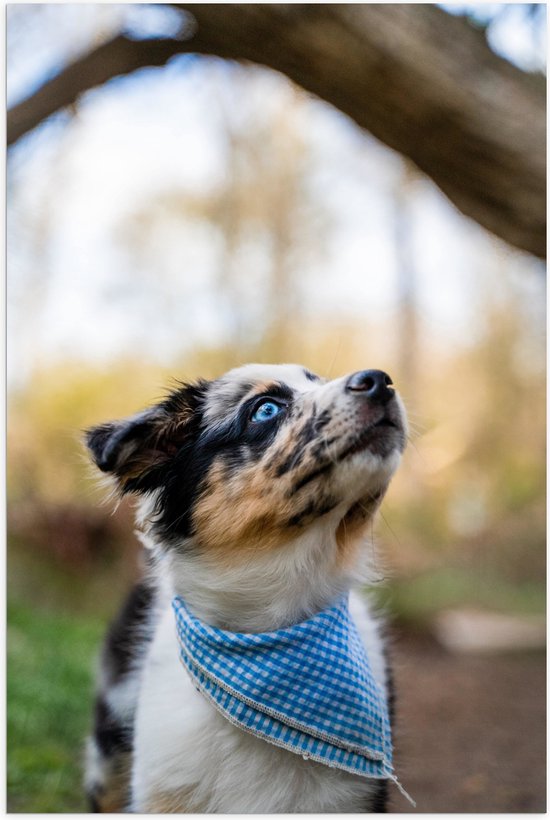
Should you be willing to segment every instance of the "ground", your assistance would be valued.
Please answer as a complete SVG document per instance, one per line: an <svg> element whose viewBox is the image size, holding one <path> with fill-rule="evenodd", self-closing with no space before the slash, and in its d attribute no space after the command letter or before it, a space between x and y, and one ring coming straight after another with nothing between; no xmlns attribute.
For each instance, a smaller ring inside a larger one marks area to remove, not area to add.
<svg viewBox="0 0 550 820"><path fill-rule="evenodd" d="M396 789L392 789L390 811L431 813L546 812L546 663L543 653L522 653L490 656L458 655L450 654L429 638L403 632L396 635L393 650L394 672L397 694L397 708L395 742L395 767L400 781L417 803L415 810Z"/></svg>

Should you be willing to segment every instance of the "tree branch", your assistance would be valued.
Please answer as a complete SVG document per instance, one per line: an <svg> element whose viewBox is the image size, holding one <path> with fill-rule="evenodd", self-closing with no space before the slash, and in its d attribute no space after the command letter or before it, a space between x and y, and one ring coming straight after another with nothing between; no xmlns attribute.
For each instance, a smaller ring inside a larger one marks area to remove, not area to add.
<svg viewBox="0 0 550 820"><path fill-rule="evenodd" d="M123 36L118 36L85 55L68 66L59 74L39 88L34 94L9 110L7 121L7 144L11 145L49 116L64 107L73 104L81 93L106 82L113 77L130 73L142 67L164 65L171 56L182 50L182 42L162 39L158 40L135 41Z"/></svg>
<svg viewBox="0 0 550 820"><path fill-rule="evenodd" d="M75 63L8 114L8 142L12 142L58 108L73 102L78 94L118 74L128 73L142 66L163 64L174 54L189 51L260 63L279 71L309 91L330 102L386 144L408 157L439 186L461 211L507 241L541 257L545 255L545 156L545 90L543 78L523 73L491 52L481 32L432 5L320 4L174 4L192 15L198 24L191 40L132 41L120 36Z"/></svg>

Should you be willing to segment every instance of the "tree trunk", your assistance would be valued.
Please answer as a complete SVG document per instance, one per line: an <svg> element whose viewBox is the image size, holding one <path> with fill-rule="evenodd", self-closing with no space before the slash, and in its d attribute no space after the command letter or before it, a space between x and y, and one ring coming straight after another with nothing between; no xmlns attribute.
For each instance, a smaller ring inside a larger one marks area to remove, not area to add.
<svg viewBox="0 0 550 820"><path fill-rule="evenodd" d="M407 156L433 180L462 212L510 243L541 257L545 256L546 231L545 144L545 83L541 76L526 74L490 52L482 33L464 21L428 4L253 4L177 4L197 21L184 40L132 41L120 36L73 64L8 114L8 142L14 141L50 113L75 100L79 93L112 77L148 65L161 65L178 52L194 52L259 63L281 72L306 89L328 101L389 146Z"/></svg>

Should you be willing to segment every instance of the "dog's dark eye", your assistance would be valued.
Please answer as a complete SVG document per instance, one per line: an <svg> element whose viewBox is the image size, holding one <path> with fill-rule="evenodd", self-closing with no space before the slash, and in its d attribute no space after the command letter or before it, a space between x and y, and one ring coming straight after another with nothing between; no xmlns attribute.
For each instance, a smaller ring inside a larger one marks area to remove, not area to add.
<svg viewBox="0 0 550 820"><path fill-rule="evenodd" d="M265 422L274 418L282 412L284 408L279 404L272 400L265 400L256 406L251 416L251 422Z"/></svg>

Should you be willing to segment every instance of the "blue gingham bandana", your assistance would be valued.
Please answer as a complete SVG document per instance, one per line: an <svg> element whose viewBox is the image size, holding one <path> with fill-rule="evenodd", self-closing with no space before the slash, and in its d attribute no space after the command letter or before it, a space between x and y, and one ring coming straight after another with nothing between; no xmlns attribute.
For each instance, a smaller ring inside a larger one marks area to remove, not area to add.
<svg viewBox="0 0 550 820"><path fill-rule="evenodd" d="M349 611L347 599L303 622L273 632L259 633L234 633L210 626L193 616L180 596L173 599L181 659L197 689L233 724L271 743L326 765L370 778L391 779L401 788L393 773L391 735L386 699L375 680L370 667L369 660Z"/></svg>

